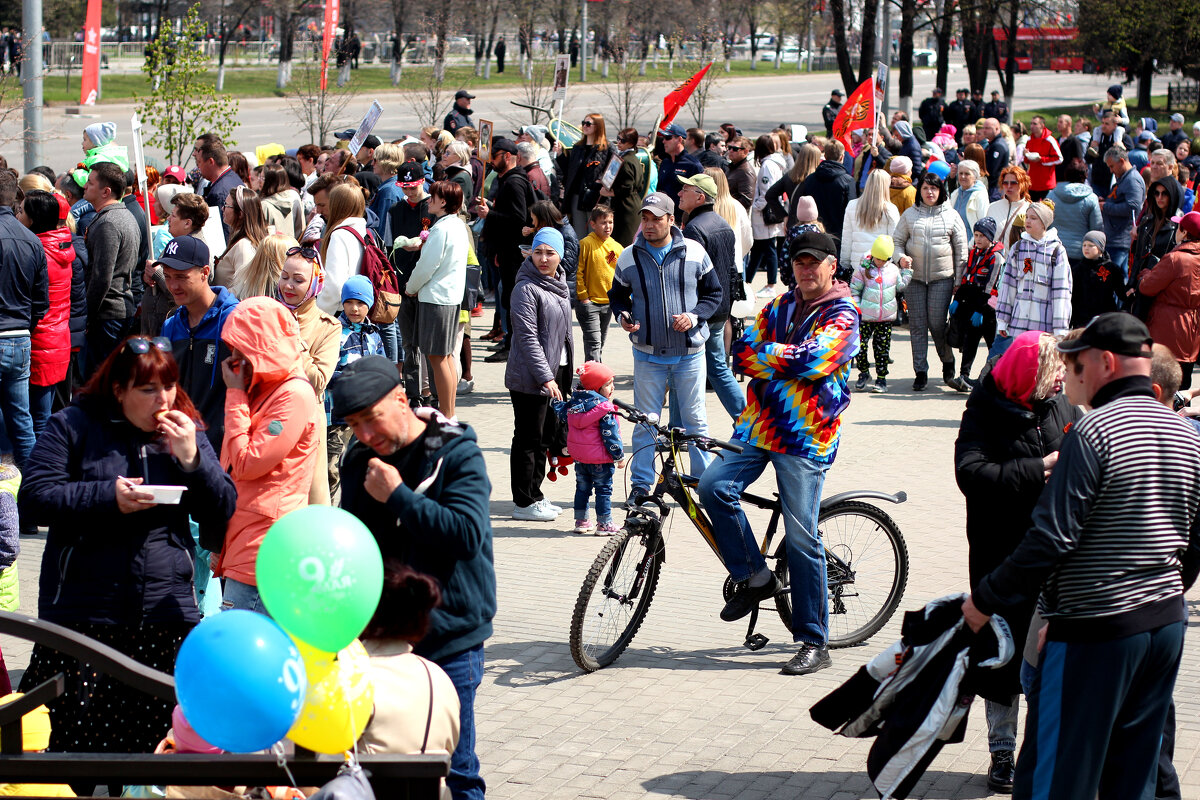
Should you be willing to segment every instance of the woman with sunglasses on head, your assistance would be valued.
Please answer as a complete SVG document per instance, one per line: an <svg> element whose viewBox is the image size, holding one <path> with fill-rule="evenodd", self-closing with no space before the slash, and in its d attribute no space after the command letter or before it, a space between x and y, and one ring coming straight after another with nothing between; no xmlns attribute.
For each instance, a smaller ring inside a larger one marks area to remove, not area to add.
<svg viewBox="0 0 1200 800"><path fill-rule="evenodd" d="M229 226L229 237L225 251L216 261L212 284L219 286L230 287L236 273L250 261L260 243L269 233L261 202L255 193L244 186L237 186L227 195L222 212L222 221Z"/></svg>
<svg viewBox="0 0 1200 800"><path fill-rule="evenodd" d="M221 466L227 470L237 490L237 502L221 552L212 559L213 574L224 579L223 608L237 608L266 613L257 589L255 563L259 547L270 525L289 512L308 505L320 453L324 452L325 411L304 372L303 346L296 317L276 299L257 297L240 302L227 318L220 335L232 354L219 365L226 386L224 438L221 449Z"/></svg>
<svg viewBox="0 0 1200 800"><path fill-rule="evenodd" d="M928 334L932 333L935 350L942 364L943 381L950 386L955 378L955 355L945 339L949 305L968 251L968 236L961 217L948 202L948 195L944 181L932 172L927 172L921 180L917 204L904 211L895 227L893 260L903 269L913 269L913 276L905 292L910 318L910 337L915 378L913 391L923 391L928 384Z"/></svg>
<svg viewBox="0 0 1200 800"><path fill-rule="evenodd" d="M303 372L323 405L325 391L339 359L341 332L341 323L317 307L317 299L325 283L321 260L318 251L309 247L294 246L286 250L274 296L293 313L299 325L299 334L304 347L300 357ZM321 446L313 479L309 503L330 505L330 497L325 442L326 432L321 426Z"/></svg>
<svg viewBox="0 0 1200 800"><path fill-rule="evenodd" d="M997 182L1002 196L989 205L985 216L997 220L997 231L995 241L1002 242L1003 254L1006 258L1015 240L1013 234L1014 222L1023 214L1031 201L1030 190L1031 182L1029 176L1023 168L1014 165L1005 167L1001 171Z"/></svg>
<svg viewBox="0 0 1200 800"><path fill-rule="evenodd" d="M38 617L95 638L152 668L171 673L180 643L200 618L193 589L195 542L188 517L198 523L203 536L222 538L235 505L234 485L199 426L199 414L178 382L180 376L167 339L130 337L104 361L70 406L53 415L34 449L22 479L19 500L21 520L48 527L40 574ZM51 703L51 751L151 753L169 724L173 703L153 698L49 648L36 644L24 680L25 692L62 671L67 677L67 691ZM184 487L178 503L155 502L157 494L144 486Z"/></svg>
<svg viewBox="0 0 1200 800"><path fill-rule="evenodd" d="M583 138L565 152L557 141L554 148L557 158L558 174L564 177L561 183L563 198L560 204L579 238L588 234L588 215L600 197L600 180L609 161L616 149L607 139L604 118L600 113L586 114L581 123Z"/></svg>

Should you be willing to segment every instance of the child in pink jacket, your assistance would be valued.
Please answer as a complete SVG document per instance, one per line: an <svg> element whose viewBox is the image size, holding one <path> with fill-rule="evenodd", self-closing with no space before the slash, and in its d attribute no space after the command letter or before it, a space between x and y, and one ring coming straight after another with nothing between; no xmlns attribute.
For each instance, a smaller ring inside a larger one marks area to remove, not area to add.
<svg viewBox="0 0 1200 800"><path fill-rule="evenodd" d="M616 467L622 465L623 451L615 406L610 400L614 390L613 370L600 362L586 361L578 371L579 385L568 400L554 403L555 412L568 426L568 451L576 467L575 522L574 532L584 534L594 532L588 516L588 501L594 489L597 520L594 530L597 535L608 536L620 530L612 521L611 498Z"/></svg>

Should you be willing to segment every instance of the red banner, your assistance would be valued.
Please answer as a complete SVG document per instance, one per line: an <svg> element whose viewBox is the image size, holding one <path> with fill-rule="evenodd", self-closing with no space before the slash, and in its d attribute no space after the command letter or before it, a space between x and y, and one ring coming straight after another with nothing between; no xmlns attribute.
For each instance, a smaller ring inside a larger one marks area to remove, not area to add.
<svg viewBox="0 0 1200 800"><path fill-rule="evenodd" d="M706 66L678 87L669 93L664 99L664 114L660 125L660 129L664 128L671 123L690 97L713 63L709 62Z"/></svg>
<svg viewBox="0 0 1200 800"><path fill-rule="evenodd" d="M850 135L853 131L873 128L875 124L875 99L874 78L869 78L854 90L840 110L832 126L833 137L842 142L847 150L853 148Z"/></svg>
<svg viewBox="0 0 1200 800"><path fill-rule="evenodd" d="M86 12L86 22L84 36L80 101L80 105L93 105L97 101L100 64L101 14L101 0L88 0Z"/></svg>
<svg viewBox="0 0 1200 800"><path fill-rule="evenodd" d="M322 92L326 91L327 85L327 69L330 51L336 35L339 13L339 0L326 0L324 16L324 27L323 31L320 88Z"/></svg>

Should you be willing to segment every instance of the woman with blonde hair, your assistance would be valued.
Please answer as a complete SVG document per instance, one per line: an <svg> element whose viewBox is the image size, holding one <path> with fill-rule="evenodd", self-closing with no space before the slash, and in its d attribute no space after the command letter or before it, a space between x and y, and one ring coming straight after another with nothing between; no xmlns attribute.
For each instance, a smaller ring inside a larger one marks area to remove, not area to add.
<svg viewBox="0 0 1200 800"><path fill-rule="evenodd" d="M600 179L611 157L617 151L607 140L604 117L597 112L585 115L581 125L584 137L567 151L563 153L560 144L556 143L558 173L563 176L562 185L564 215L568 218L580 238L590 232L588 225L589 214L599 198L601 186Z"/></svg>
<svg viewBox="0 0 1200 800"><path fill-rule="evenodd" d="M735 265L740 273L744 273L744 262L753 244L753 233L749 215L743 206L732 197L724 170L718 167L707 167L704 172L712 178L717 187L718 193L714 201L714 211L728 223L736 235L735 256Z"/></svg>
<svg viewBox="0 0 1200 800"><path fill-rule="evenodd" d="M33 191L45 191L50 193L54 193L54 188L50 181L42 175L37 173L27 173L19 178L18 185L22 192L27 193Z"/></svg>
<svg viewBox="0 0 1200 800"><path fill-rule="evenodd" d="M346 280L360 271L367 233L365 214L365 200L361 190L356 186L339 183L328 190L328 221L320 246L321 261L324 268L324 286L317 298L317 304L325 314L334 315L341 309L341 289Z"/></svg>
<svg viewBox="0 0 1200 800"><path fill-rule="evenodd" d="M871 250L876 238L882 235L892 236L901 213L890 200L890 181L888 173L882 170L871 170L860 196L849 203L845 211L840 253L840 266L845 269L854 270Z"/></svg>
<svg viewBox="0 0 1200 800"><path fill-rule="evenodd" d="M767 205L783 202L788 210L787 230L796 224L795 214L796 190L816 169L822 159L821 150L806 141L800 146L798 155L794 158L787 173L767 190Z"/></svg>
<svg viewBox="0 0 1200 800"><path fill-rule="evenodd" d="M286 233L276 233L268 236L261 242L253 258L234 278L229 288L239 301L258 296L274 297L287 250L298 246L297 240Z"/></svg>
<svg viewBox="0 0 1200 800"><path fill-rule="evenodd" d="M259 244L268 234L264 212L257 194L244 186L236 186L228 195L225 201L222 220L230 228L230 237L225 251L216 261L212 284L229 287L237 271L246 265L253 256Z"/></svg>

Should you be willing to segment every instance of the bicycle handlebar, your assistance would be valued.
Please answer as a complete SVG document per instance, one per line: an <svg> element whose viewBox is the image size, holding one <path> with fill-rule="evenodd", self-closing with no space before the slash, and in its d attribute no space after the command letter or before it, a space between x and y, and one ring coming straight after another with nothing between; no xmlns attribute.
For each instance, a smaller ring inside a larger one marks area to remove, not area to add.
<svg viewBox="0 0 1200 800"><path fill-rule="evenodd" d="M657 419L622 401L612 397L612 403L624 412L627 419L636 424L644 424L650 426L661 436L673 436L678 440L694 442L702 447L718 447L736 453L743 453L743 446L737 443L724 441L701 435L685 433L677 429L674 433L670 429L659 424Z"/></svg>

